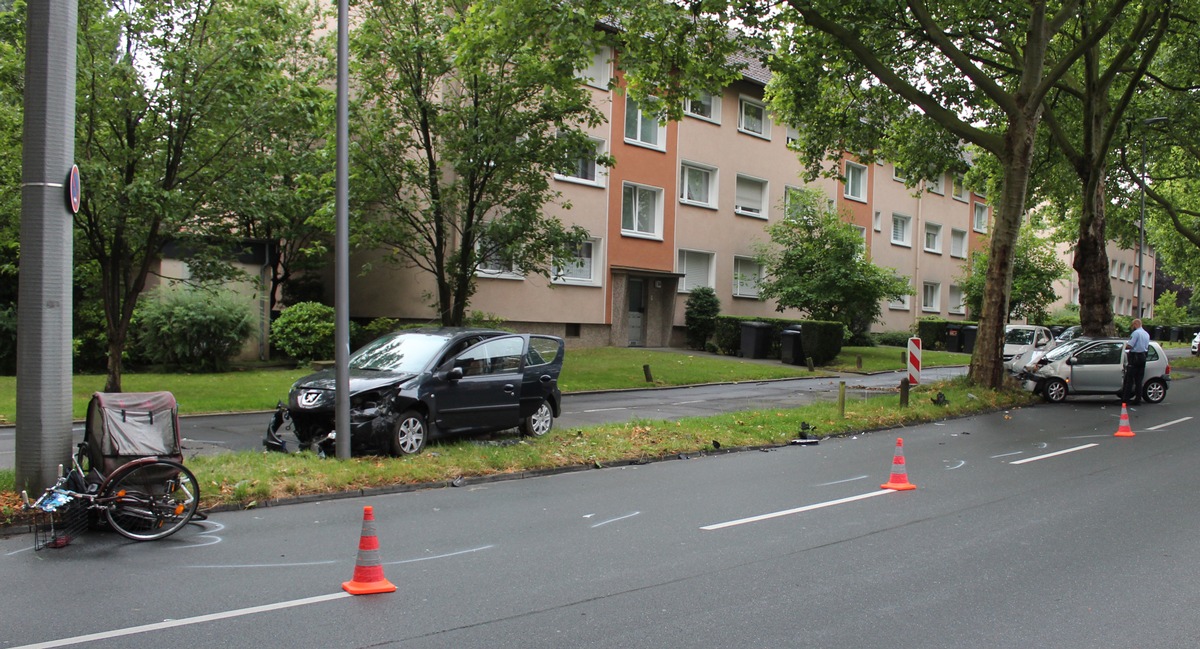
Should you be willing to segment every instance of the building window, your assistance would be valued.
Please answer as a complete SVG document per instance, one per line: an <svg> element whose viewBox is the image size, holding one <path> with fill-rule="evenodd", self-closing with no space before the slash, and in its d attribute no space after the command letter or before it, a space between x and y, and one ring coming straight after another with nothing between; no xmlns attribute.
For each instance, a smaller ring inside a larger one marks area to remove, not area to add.
<svg viewBox="0 0 1200 649"><path fill-rule="evenodd" d="M906 175L904 171L898 167L893 165L892 172L892 176L893 180L900 182L906 182Z"/></svg>
<svg viewBox="0 0 1200 649"><path fill-rule="evenodd" d="M967 235L966 231L957 229L952 229L951 234L951 248L950 253L952 257L965 259L967 255Z"/></svg>
<svg viewBox="0 0 1200 649"><path fill-rule="evenodd" d="M786 130L786 144L791 145L799 141L799 132L797 128L793 126L788 126Z"/></svg>
<svg viewBox="0 0 1200 649"><path fill-rule="evenodd" d="M712 287L713 254L702 252L681 249L678 253L678 266L677 271L685 276L680 280L678 287L679 292L686 293L698 287Z"/></svg>
<svg viewBox="0 0 1200 649"><path fill-rule="evenodd" d="M859 251L860 255L865 254L867 247L867 230L865 227L853 224L851 224L854 229L858 232L861 238L861 247Z"/></svg>
<svg viewBox="0 0 1200 649"><path fill-rule="evenodd" d="M891 242L896 245L906 246L910 246L910 235L911 217L899 214L893 214L892 219Z"/></svg>
<svg viewBox="0 0 1200 649"><path fill-rule="evenodd" d="M476 252L479 259L476 269L476 274L480 276L509 279L524 279L520 270L515 264L505 253L502 247L495 245L493 241L485 236L476 242Z"/></svg>
<svg viewBox="0 0 1200 649"><path fill-rule="evenodd" d="M1110 278L1117 278L1117 260L1110 260Z"/></svg>
<svg viewBox="0 0 1200 649"><path fill-rule="evenodd" d="M753 259L741 257L735 257L734 264L733 293L734 297L748 297L757 298L759 294L759 285L762 275L761 266Z"/></svg>
<svg viewBox="0 0 1200 649"><path fill-rule="evenodd" d="M966 195L963 176L960 174L956 174L953 179L952 190L952 194L954 199L965 202L967 200Z"/></svg>
<svg viewBox="0 0 1200 649"><path fill-rule="evenodd" d="M607 89L611 78L611 50L607 47L601 47L599 51L595 54L592 62L590 66L582 70L577 71L577 76L581 79L588 85L598 88Z"/></svg>
<svg viewBox="0 0 1200 649"><path fill-rule="evenodd" d="M844 197L855 201L866 202L866 191L867 167L848 161L845 162L845 170Z"/></svg>
<svg viewBox="0 0 1200 649"><path fill-rule="evenodd" d="M627 142L641 145L660 150L664 150L664 128L657 120L654 115L643 112L637 102L627 95L626 100L625 129L624 134Z"/></svg>
<svg viewBox="0 0 1200 649"><path fill-rule="evenodd" d="M555 266L554 280L561 283L595 284L594 269L594 254L596 247L596 240L589 240L581 243L576 249L575 254L572 258L563 260Z"/></svg>
<svg viewBox="0 0 1200 649"><path fill-rule="evenodd" d="M922 296L922 310L928 312L938 312L940 309L940 283L928 282L924 282Z"/></svg>
<svg viewBox="0 0 1200 649"><path fill-rule="evenodd" d="M948 312L952 314L965 314L966 310L962 288L956 285L950 285L948 289Z"/></svg>
<svg viewBox="0 0 1200 649"><path fill-rule="evenodd" d="M554 176L556 179L583 184L598 186L604 186L604 176L595 160L604 153L606 144L603 140L591 138L592 149L581 151L577 157L571 161L570 166Z"/></svg>
<svg viewBox="0 0 1200 649"><path fill-rule="evenodd" d="M988 208L986 204L980 203L975 203L974 208L973 227L974 231L985 234L988 230Z"/></svg>
<svg viewBox="0 0 1200 649"><path fill-rule="evenodd" d="M739 112L738 127L739 131L760 137L770 139L770 124L765 105L762 103L746 97L740 97L739 102Z"/></svg>
<svg viewBox="0 0 1200 649"><path fill-rule="evenodd" d="M1144 275L1143 282L1143 287L1153 287L1152 275L1153 275L1150 271L1146 271Z"/></svg>
<svg viewBox="0 0 1200 649"><path fill-rule="evenodd" d="M622 234L633 236L639 236L653 238L661 238L662 207L661 195L663 190L650 187L626 183L623 188L622 205Z"/></svg>
<svg viewBox="0 0 1200 649"><path fill-rule="evenodd" d="M735 212L739 214L761 218L767 218L767 182L762 180L738 174L736 181Z"/></svg>
<svg viewBox="0 0 1200 649"><path fill-rule="evenodd" d="M873 227L874 231L878 232L882 232L882 218L881 211L875 210L873 216Z"/></svg>
<svg viewBox="0 0 1200 649"><path fill-rule="evenodd" d="M929 192L941 195L944 195L944 173L937 176L926 181L926 187Z"/></svg>
<svg viewBox="0 0 1200 649"><path fill-rule="evenodd" d="M680 200L685 203L714 208L716 207L716 169L702 166L692 163L683 163L681 167Z"/></svg>
<svg viewBox="0 0 1200 649"><path fill-rule="evenodd" d="M925 226L925 233L924 250L933 253L941 254L942 250L941 236L942 226L938 224L930 224L928 222Z"/></svg>
<svg viewBox="0 0 1200 649"><path fill-rule="evenodd" d="M888 308L892 310L904 310L906 311L910 309L910 295L906 294L898 300L889 301ZM909 280L909 285L911 288L911 280Z"/></svg>
<svg viewBox="0 0 1200 649"><path fill-rule="evenodd" d="M686 99L684 103L684 112L688 115L716 123L720 123L720 96L703 91L698 93L697 97Z"/></svg>

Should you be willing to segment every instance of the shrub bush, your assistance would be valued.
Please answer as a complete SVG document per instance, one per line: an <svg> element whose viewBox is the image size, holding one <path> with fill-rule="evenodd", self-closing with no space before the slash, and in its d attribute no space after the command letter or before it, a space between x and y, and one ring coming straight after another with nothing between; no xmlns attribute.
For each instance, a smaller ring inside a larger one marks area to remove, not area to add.
<svg viewBox="0 0 1200 649"><path fill-rule="evenodd" d="M174 289L149 293L138 303L137 332L134 336L134 343L139 353L151 362L190 372L220 372L228 369L230 361L254 332L253 314L249 305L229 291L214 291L203 289Z"/></svg>
<svg viewBox="0 0 1200 649"><path fill-rule="evenodd" d="M297 361L305 362L317 359L330 359L334 357L335 311L333 307L314 302L301 302L285 308L272 324L270 338L273 346Z"/></svg>
<svg viewBox="0 0 1200 649"><path fill-rule="evenodd" d="M685 308L685 316L686 336L688 347L695 350L704 350L716 329L716 319L720 312L720 301L712 287L697 287L690 292Z"/></svg>
<svg viewBox="0 0 1200 649"><path fill-rule="evenodd" d="M891 331L872 334L879 345L888 346L892 346L906 348L908 343L908 339L913 335L907 331Z"/></svg>

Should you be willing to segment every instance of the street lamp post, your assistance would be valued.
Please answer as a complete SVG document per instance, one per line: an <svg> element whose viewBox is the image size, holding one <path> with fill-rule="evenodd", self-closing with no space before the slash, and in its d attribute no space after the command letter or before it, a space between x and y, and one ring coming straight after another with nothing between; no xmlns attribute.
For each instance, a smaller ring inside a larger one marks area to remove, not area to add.
<svg viewBox="0 0 1200 649"><path fill-rule="evenodd" d="M1146 315L1142 299L1142 287L1144 283L1144 275L1143 258L1145 243L1145 196L1146 174L1146 140L1145 129L1141 131L1141 173L1140 196L1139 243L1137 258L1138 273L1135 298L1138 306L1137 313L1138 317ZM1142 121L1143 127L1167 121L1169 117L1161 116L1157 117L1147 118Z"/></svg>

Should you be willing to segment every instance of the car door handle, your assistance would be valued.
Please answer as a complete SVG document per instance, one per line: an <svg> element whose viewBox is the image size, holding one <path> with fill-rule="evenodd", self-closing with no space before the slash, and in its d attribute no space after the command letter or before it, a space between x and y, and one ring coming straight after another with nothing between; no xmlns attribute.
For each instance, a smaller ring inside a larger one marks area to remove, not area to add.
<svg viewBox="0 0 1200 649"><path fill-rule="evenodd" d="M515 392L515 388L514 384L509 383L511 384L505 384L504 387L504 392L508 394L511 394Z"/></svg>
<svg viewBox="0 0 1200 649"><path fill-rule="evenodd" d="M549 383L554 381L554 377L548 374L544 374L539 377L540 383Z"/></svg>

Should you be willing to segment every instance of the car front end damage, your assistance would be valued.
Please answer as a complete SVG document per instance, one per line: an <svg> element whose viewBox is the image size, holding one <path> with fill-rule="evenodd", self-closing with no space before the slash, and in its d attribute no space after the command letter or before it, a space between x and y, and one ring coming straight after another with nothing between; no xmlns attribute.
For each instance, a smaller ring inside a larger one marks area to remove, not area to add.
<svg viewBox="0 0 1200 649"><path fill-rule="evenodd" d="M301 450L310 450L325 454L333 454L337 437L335 393L331 389L298 387L290 393L288 406L280 405L272 419L264 445L268 450L290 452L286 441L280 433L281 422L289 425ZM387 448L387 441L401 414L415 402L413 398L405 396L402 386L390 386L358 393L351 396L349 419L351 446L355 450Z"/></svg>

